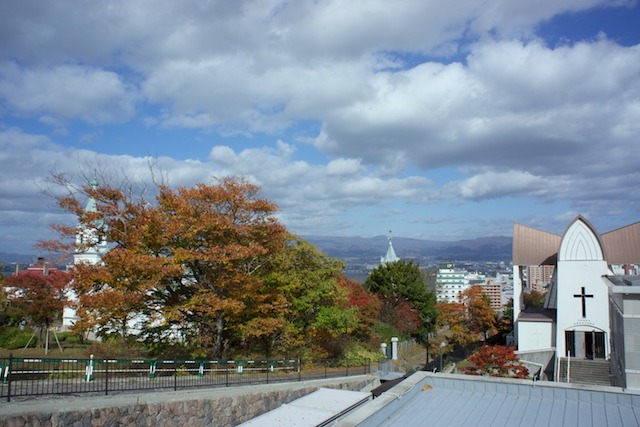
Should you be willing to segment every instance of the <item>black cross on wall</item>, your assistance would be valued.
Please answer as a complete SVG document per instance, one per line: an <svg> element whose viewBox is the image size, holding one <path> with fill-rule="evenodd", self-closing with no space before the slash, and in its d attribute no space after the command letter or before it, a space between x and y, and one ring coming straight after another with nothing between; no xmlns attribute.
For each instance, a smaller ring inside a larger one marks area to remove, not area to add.
<svg viewBox="0 0 640 427"><path fill-rule="evenodd" d="M581 294L574 294L575 299L576 298L581 298L582 300L582 317L586 319L586 298L591 298L595 297L591 294L585 294L585 287L581 287Z"/></svg>

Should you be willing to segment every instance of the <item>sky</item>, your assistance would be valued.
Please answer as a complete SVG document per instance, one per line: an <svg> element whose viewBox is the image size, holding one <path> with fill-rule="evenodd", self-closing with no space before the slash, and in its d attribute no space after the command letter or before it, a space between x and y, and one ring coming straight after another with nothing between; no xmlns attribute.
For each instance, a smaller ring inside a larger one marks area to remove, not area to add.
<svg viewBox="0 0 640 427"><path fill-rule="evenodd" d="M72 221L46 193L52 173L64 173L81 185L90 170L100 168L135 181L148 182L150 162L165 175L170 186L189 186L229 175L245 176L262 187L261 194L279 206L278 217L289 230L301 235L372 237L392 231L394 236L446 241L487 236L511 236L514 222L561 234L574 216L583 215L602 233L640 220L640 8L636 0L369 0L101 1L1 1L0 7L0 252L34 254L36 242L54 237L48 225Z"/></svg>

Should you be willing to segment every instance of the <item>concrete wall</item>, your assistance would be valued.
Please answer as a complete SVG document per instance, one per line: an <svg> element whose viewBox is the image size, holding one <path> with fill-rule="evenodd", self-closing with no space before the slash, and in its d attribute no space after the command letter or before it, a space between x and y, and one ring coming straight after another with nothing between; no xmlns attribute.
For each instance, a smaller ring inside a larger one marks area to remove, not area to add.
<svg viewBox="0 0 640 427"><path fill-rule="evenodd" d="M623 295L623 307L624 348L624 356L625 384L627 388L634 389L640 389L640 299L640 295L631 293Z"/></svg>
<svg viewBox="0 0 640 427"><path fill-rule="evenodd" d="M537 369L539 364L543 366L542 370L541 379L546 380L553 380L554 362L555 349L550 348L548 349L544 349L532 351L516 351L516 355L522 360L530 371L531 372Z"/></svg>
<svg viewBox="0 0 640 427"><path fill-rule="evenodd" d="M378 377L365 375L355 377L276 384L185 391L181 392L153 392L145 394L120 395L99 397L52 398L0 404L0 425L11 427L36 426L72 426L77 427L126 425L131 426L233 426L244 422L323 387L361 391L369 391L380 384Z"/></svg>

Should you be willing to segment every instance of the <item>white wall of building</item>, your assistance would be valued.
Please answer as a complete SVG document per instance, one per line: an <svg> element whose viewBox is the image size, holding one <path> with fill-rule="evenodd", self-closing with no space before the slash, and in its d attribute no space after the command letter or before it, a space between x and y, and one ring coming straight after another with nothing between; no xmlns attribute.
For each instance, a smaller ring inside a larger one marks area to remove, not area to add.
<svg viewBox="0 0 640 427"><path fill-rule="evenodd" d="M600 243L593 231L583 221L575 221L565 233L558 255L557 280L557 355L562 357L566 354L565 331L569 330L580 331L600 331L605 333L606 355L610 353L609 338L609 315L608 288L602 279L603 275L611 274L605 261ZM584 294L590 296L584 298L586 312L584 317L582 309L582 297L576 296L581 294L584 287Z"/></svg>
<svg viewBox="0 0 640 427"><path fill-rule="evenodd" d="M554 348L554 324L551 322L526 322L520 321L518 324L518 333L522 336L526 336L527 340L521 340L518 345L518 351L528 351Z"/></svg>

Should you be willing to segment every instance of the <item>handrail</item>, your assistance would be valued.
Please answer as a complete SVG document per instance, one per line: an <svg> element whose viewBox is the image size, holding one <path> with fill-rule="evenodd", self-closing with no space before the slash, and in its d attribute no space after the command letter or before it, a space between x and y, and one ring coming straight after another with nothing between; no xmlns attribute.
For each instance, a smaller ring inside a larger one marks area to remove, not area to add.
<svg viewBox="0 0 640 427"><path fill-rule="evenodd" d="M88 393L105 393L173 388L173 390L196 387L224 387L262 383L285 382L370 374L372 361L367 359L351 360L327 359L304 363L301 359L227 360L170 360L91 358L87 359L11 358L5 359L0 358L0 396L10 402L12 397L42 395Z"/></svg>

